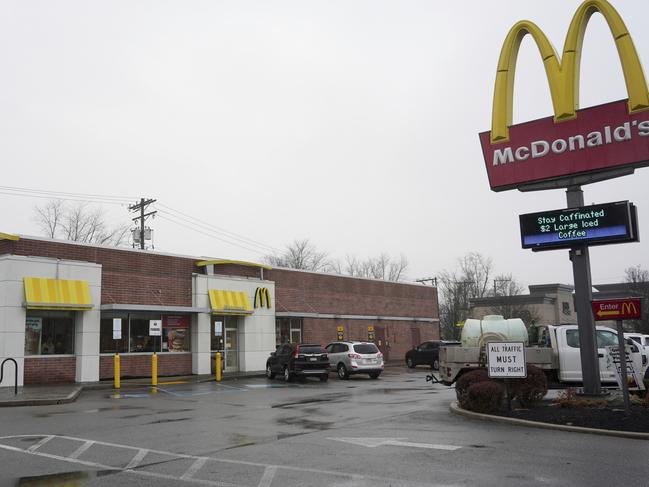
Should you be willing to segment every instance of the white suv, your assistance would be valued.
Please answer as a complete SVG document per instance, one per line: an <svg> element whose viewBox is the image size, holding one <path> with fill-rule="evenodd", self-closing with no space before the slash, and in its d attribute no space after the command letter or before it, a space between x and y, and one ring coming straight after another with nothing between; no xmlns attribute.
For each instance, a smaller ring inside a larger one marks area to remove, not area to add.
<svg viewBox="0 0 649 487"><path fill-rule="evenodd" d="M348 379L351 374L368 374L370 378L375 379L379 377L384 368L383 356L374 343L368 342L362 342L350 341L348 342L333 342L327 345L326 349L329 359L330 369L337 372L339 379L343 380Z"/></svg>

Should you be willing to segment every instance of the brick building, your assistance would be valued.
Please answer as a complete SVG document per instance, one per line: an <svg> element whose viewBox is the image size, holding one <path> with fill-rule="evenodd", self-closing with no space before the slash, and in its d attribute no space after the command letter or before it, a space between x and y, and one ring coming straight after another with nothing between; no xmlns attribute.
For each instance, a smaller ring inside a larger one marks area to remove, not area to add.
<svg viewBox="0 0 649 487"><path fill-rule="evenodd" d="M0 234L0 361L11 356L19 362L19 383L90 382L113 378L113 354L120 353L123 377L149 376L152 353L158 353L159 375L208 374L214 371L214 351L223 351L225 371L259 371L264 369L266 359L279 343L300 341L326 344L342 333L346 340L367 340L373 337L387 360L402 360L407 350L421 341L440 337L436 288L417 284L399 283L270 267L246 262L201 258L148 251L81 244L65 241ZM160 336L151 336L151 326L160 327ZM0 386L13 385L13 377L8 377Z"/></svg>

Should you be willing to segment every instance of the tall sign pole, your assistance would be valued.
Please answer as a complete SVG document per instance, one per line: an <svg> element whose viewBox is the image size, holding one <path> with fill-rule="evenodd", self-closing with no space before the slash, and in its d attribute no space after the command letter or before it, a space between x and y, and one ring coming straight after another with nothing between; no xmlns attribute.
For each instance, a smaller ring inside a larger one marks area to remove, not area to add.
<svg viewBox="0 0 649 487"><path fill-rule="evenodd" d="M596 331L591 310L592 290L591 272L588 245L580 244L572 247L569 254L572 262L575 292L575 305L578 318L578 326L580 346L580 353L583 381L583 394L588 395L601 395L601 386L596 338ZM568 208L575 208L584 206L583 192L580 186L572 186L567 188L566 194Z"/></svg>

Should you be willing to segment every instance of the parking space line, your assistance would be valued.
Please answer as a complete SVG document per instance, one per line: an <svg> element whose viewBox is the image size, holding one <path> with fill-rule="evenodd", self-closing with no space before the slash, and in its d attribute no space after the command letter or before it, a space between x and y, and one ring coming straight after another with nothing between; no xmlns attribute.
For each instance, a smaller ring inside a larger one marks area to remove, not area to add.
<svg viewBox="0 0 649 487"><path fill-rule="evenodd" d="M138 466L144 458L149 451L148 449L140 449L125 468L127 470L132 469Z"/></svg>
<svg viewBox="0 0 649 487"><path fill-rule="evenodd" d="M198 472L204 465L208 459L203 457L204 458L198 458L187 470L180 478L182 480L187 480L192 478L194 474Z"/></svg>
<svg viewBox="0 0 649 487"><path fill-rule="evenodd" d="M75 459L77 458L95 443L94 441L89 440L85 442L84 442L80 447L71 454L70 454L68 458Z"/></svg>
<svg viewBox="0 0 649 487"><path fill-rule="evenodd" d="M270 466L265 469L262 477L257 487L270 487L278 468L274 466Z"/></svg>
<svg viewBox="0 0 649 487"><path fill-rule="evenodd" d="M27 449L27 452L32 453L36 451L39 448L54 438L54 435L48 435L50 436L46 436L43 438L38 442Z"/></svg>

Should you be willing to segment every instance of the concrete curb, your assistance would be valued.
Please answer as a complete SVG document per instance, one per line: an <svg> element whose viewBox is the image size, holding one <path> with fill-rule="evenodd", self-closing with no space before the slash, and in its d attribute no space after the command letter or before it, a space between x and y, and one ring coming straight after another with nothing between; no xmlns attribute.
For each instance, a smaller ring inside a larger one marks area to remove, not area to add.
<svg viewBox="0 0 649 487"><path fill-rule="evenodd" d="M504 423L522 426L532 427L556 430L570 432L575 432L587 434L593 434L641 440L649 440L649 433L644 433L630 432L615 430L608 430L555 424L491 415L469 411L461 408L456 400L450 404L449 408L452 413L474 419Z"/></svg>
<svg viewBox="0 0 649 487"><path fill-rule="evenodd" d="M56 396L46 398L16 399L0 400L0 407L38 406L64 404L74 402L84 390L115 390L112 380L103 382L79 384L67 395ZM160 378L159 385L164 385L165 381L186 381L188 384L193 383L197 384L200 383L215 382L214 376L206 375L192 376L186 376L168 377ZM150 379L134 379L131 381L127 379L122 381L120 390L130 390L151 387ZM222 382L227 382L244 378L266 377L264 372L257 372L239 375L227 376L222 377Z"/></svg>
<svg viewBox="0 0 649 487"><path fill-rule="evenodd" d="M78 386L66 396L61 396L49 398L45 398L21 399L0 401L0 407L37 406L67 404L75 401L81 393L84 388L83 386Z"/></svg>

